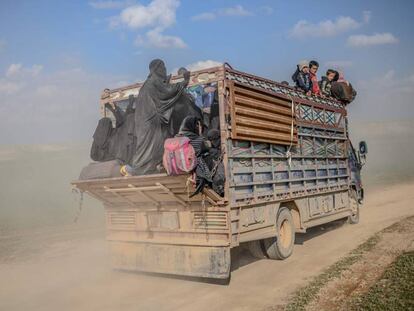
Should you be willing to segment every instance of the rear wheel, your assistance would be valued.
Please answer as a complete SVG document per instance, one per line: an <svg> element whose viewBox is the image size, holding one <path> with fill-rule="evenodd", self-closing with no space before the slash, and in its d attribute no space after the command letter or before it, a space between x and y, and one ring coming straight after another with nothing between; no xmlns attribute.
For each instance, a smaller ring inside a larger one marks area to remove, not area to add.
<svg viewBox="0 0 414 311"><path fill-rule="evenodd" d="M348 216L348 222L351 224L357 224L359 223L359 219L360 211L359 205L357 197L357 193L355 190L351 190L350 199L350 206L352 215Z"/></svg>
<svg viewBox="0 0 414 311"><path fill-rule="evenodd" d="M249 251L251 254L253 256L261 259L266 258L266 255L264 251L263 244L263 240L257 240L253 241L249 241L246 246Z"/></svg>
<svg viewBox="0 0 414 311"><path fill-rule="evenodd" d="M279 211L276 221L277 231L277 236L273 238L268 238L263 241L265 250L269 258L282 260L288 258L292 254L295 240L295 229L293 221L293 218L289 209L283 206Z"/></svg>

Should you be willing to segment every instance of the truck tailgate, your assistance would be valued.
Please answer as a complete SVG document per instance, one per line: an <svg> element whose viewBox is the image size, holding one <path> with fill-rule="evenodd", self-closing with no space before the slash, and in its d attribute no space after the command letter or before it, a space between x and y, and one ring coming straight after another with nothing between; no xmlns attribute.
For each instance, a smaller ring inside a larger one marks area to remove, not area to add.
<svg viewBox="0 0 414 311"><path fill-rule="evenodd" d="M153 207L159 208L175 206L179 205L186 206L190 205L195 206L203 204L214 205L221 198L208 191L204 192L207 194L204 198L200 194L190 199L189 196L194 190L193 186L188 181L188 175L173 176L169 176L165 174L155 174L151 175L100 179L74 181L72 184L82 191L89 194L103 203L107 206L144 208Z"/></svg>

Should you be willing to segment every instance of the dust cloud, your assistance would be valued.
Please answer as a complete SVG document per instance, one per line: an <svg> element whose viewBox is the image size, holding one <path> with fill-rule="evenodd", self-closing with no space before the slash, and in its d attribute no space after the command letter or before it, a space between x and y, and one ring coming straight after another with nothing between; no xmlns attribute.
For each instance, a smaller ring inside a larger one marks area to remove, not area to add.
<svg viewBox="0 0 414 311"><path fill-rule="evenodd" d="M149 299L144 307L131 300L126 303L118 300L124 290L134 288L138 291L150 282L158 285L161 292L167 289L171 280L163 280L159 277L154 277L145 283L139 282L139 274L116 272L111 269L105 243L104 213L100 203L86 196L78 222L74 222L79 206L79 196L71 192L70 181L77 178L81 168L89 162L89 143L82 144L9 146L0 146L0 251L0 310L67 310L94 309L87 306L96 306L102 294L99 290L103 284L114 284L112 292L104 294L113 298L113 303L105 306L109 311L122 308L141 310L156 310L157 301ZM367 141L369 151L366 165L363 170L363 179L367 189L414 180L414 121L396 122L355 122L350 125L354 147L362 139ZM198 282L193 282L190 287L199 287ZM81 295L85 290L89 291L87 297Z"/></svg>
<svg viewBox="0 0 414 311"><path fill-rule="evenodd" d="M362 140L366 141L368 145L368 149L367 162L362 171L363 184L368 188L411 181L414 179L414 162L413 158L414 152L414 120L407 121L355 122L351 121L349 126L351 139L355 148L358 148L358 142Z"/></svg>

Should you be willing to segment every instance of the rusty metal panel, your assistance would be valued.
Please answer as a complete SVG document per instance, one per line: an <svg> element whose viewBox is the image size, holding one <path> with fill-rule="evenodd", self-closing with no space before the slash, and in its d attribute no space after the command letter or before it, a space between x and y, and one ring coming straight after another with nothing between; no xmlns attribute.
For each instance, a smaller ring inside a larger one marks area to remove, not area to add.
<svg viewBox="0 0 414 311"><path fill-rule="evenodd" d="M265 142L285 145L289 145L297 143L297 132L295 128L295 120L293 102L281 97L259 89L236 82L230 86L231 98L231 135L232 139L238 139L252 141Z"/></svg>
<svg viewBox="0 0 414 311"><path fill-rule="evenodd" d="M246 206L254 204L286 200L341 190L347 190L349 186L349 170L346 149L346 139L345 134L339 131L312 129L305 131L303 127L299 127L299 143L294 146L253 142L254 141L232 140L228 141L229 155L229 195L232 206Z"/></svg>

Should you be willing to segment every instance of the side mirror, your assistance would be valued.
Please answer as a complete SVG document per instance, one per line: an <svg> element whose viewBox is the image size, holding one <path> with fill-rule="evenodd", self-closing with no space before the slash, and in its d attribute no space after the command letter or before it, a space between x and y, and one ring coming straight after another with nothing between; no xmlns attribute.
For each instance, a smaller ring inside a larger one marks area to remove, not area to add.
<svg viewBox="0 0 414 311"><path fill-rule="evenodd" d="M368 152L368 150L367 143L365 141L361 141L360 143L359 141L359 153L361 156L365 156Z"/></svg>

